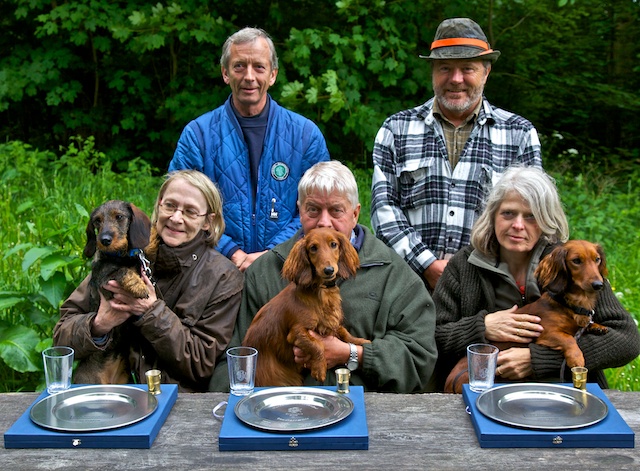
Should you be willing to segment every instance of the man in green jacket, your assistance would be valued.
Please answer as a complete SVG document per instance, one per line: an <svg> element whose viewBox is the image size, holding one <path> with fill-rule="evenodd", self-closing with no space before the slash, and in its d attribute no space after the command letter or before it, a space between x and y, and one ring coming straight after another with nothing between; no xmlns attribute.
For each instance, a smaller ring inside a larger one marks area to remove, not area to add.
<svg viewBox="0 0 640 471"><path fill-rule="evenodd" d="M351 371L351 385L363 385L367 391L406 393L432 390L431 379L437 356L435 337L435 309L431 298L421 279L395 252L374 236L368 228L357 224L360 208L357 185L354 176L347 167L336 161L317 163L303 175L298 187L298 203L302 228L300 232L257 259L245 273L245 283L242 302L230 346L240 345L253 318L259 309L283 289L287 283L280 275L284 262L296 241L306 233L317 227L331 227L348 236L359 254L360 266L355 277L343 281L340 285L346 329L355 336L370 339L371 343L360 346L346 343L333 336L323 338L328 369L347 366ZM210 391L229 391L229 385L226 358L222 357L218 363L210 384ZM327 373L326 385L335 385L335 375L331 371ZM307 374L304 385L318 385L315 379ZM304 363L303 357L296 357L296 362ZM297 356L302 353L295 349Z"/></svg>

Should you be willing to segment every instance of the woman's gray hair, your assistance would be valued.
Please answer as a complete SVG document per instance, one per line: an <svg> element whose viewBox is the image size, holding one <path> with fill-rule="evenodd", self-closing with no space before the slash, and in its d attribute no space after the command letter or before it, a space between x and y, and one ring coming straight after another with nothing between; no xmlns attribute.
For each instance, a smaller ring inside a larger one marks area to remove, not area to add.
<svg viewBox="0 0 640 471"><path fill-rule="evenodd" d="M553 178L537 167L512 166L507 169L491 191L487 199L485 209L472 228L471 237L471 244L486 256L498 256L499 246L495 232L495 220L496 214L502 202L515 192L529 205L536 222L542 231L542 237L549 243L566 242L569 237L569 226Z"/></svg>
<svg viewBox="0 0 640 471"><path fill-rule="evenodd" d="M207 233L206 244L211 247L215 247L218 243L225 229L225 224L223 214L223 204L221 195L215 184L204 174L196 170L179 170L167 174L159 192L155 205L152 217L152 225L155 226L158 220L159 206L170 183L178 179L182 179L202 193L207 205L206 215L205 217L210 227Z"/></svg>
<svg viewBox="0 0 640 471"><path fill-rule="evenodd" d="M298 185L298 204L302 206L308 194L317 191L327 194L335 192L346 197L350 202L353 208L357 207L359 203L358 187L354 175L348 167L336 160L318 162L305 172Z"/></svg>
<svg viewBox="0 0 640 471"><path fill-rule="evenodd" d="M228 37L223 46L220 62L221 66L228 70L230 56L231 54L230 49L233 44L244 44L253 42L259 38L264 38L269 46L271 53L271 66L273 70L278 69L278 58L274 44L271 38L263 29L247 27L238 31L229 37Z"/></svg>

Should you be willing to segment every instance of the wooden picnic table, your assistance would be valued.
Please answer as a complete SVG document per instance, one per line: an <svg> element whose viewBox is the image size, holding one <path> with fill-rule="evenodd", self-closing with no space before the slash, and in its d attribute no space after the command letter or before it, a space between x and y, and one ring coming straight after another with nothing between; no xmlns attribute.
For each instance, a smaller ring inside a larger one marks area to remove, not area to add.
<svg viewBox="0 0 640 471"><path fill-rule="evenodd" d="M348 451L218 451L218 439L221 423L212 416L212 407L229 397L224 393L180 394L172 410L151 449L4 449L0 449L0 469L4 471L25 470L106 470L110 471L167 470L274 470L278 469L361 470L427 469L432 470L552 470L640 469L640 449L595 448L556 449L544 448L521 448L501 449L480 447L462 397L458 395L434 394L403 395L372 393L365 393L366 412L369 431L369 449ZM0 393L0 430L3 434L38 397L36 393ZM640 392L621 392L607 389L606 394L637 436L640 432Z"/></svg>

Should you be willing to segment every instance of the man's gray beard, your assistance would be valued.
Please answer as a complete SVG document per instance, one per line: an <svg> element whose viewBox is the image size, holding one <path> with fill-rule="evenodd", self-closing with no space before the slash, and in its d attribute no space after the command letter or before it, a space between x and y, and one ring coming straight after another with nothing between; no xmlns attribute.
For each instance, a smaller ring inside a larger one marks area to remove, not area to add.
<svg viewBox="0 0 640 471"><path fill-rule="evenodd" d="M436 94L440 107L453 112L460 113L467 111L473 108L477 103L482 94L482 90L476 90L473 95L470 95L469 98L462 103L458 102L454 103L451 102L443 96Z"/></svg>

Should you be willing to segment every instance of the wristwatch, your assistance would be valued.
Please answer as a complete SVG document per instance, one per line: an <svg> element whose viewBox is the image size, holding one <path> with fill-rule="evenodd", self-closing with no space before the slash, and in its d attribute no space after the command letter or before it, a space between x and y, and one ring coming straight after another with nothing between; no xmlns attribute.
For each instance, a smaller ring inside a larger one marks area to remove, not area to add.
<svg viewBox="0 0 640 471"><path fill-rule="evenodd" d="M350 351L350 353L348 361L346 367L351 371L353 371L357 369L359 365L358 360L358 352L355 344L351 343L349 343Z"/></svg>

